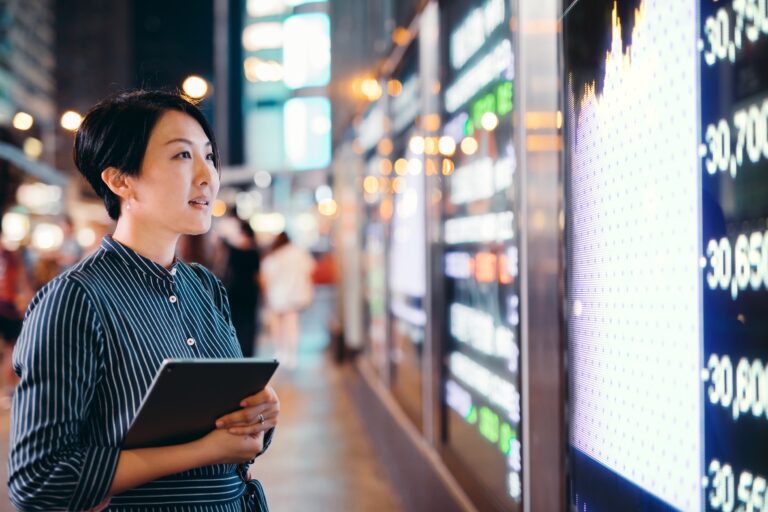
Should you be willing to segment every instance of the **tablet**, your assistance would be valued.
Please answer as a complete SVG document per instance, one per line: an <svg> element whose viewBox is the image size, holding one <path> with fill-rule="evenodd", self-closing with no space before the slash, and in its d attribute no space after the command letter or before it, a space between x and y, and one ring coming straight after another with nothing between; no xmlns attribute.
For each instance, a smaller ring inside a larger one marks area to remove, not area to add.
<svg viewBox="0 0 768 512"><path fill-rule="evenodd" d="M163 446L188 442L203 436L215 428L215 420L224 415L239 409L241 400L262 390L268 383L278 365L277 360L251 359L206 359L182 360L166 359L162 364L145 396L122 444L123 449Z"/></svg>

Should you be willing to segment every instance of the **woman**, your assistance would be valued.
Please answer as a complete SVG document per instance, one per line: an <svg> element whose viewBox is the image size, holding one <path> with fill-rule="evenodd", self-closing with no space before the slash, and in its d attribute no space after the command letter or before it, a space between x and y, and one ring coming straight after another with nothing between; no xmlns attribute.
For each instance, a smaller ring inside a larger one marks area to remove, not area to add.
<svg viewBox="0 0 768 512"><path fill-rule="evenodd" d="M310 305L313 292L312 276L315 266L315 261L307 251L291 242L286 232L282 232L277 236L269 253L264 259L261 272L266 295L268 309L271 317L272 335L277 351L279 359L284 362L287 368L296 368L298 364L299 311Z"/></svg>
<svg viewBox="0 0 768 512"><path fill-rule="evenodd" d="M218 419L215 430L197 441L173 446L121 451L122 440L153 377L164 358L241 357L224 288L206 268L186 264L173 256L181 234L201 234L210 229L212 204L219 187L219 164L213 132L200 111L186 99L174 93L138 91L117 95L98 104L86 116L76 136L74 154L76 166L104 202L110 216L118 222L113 235L104 237L100 249L43 287L30 304L14 355L14 366L21 379L12 404L9 489L12 502L22 510L86 510L108 506L110 510L161 510L231 511L267 509L259 483L247 480L245 464L266 449L279 414L279 402L273 388L243 399L240 410Z"/></svg>

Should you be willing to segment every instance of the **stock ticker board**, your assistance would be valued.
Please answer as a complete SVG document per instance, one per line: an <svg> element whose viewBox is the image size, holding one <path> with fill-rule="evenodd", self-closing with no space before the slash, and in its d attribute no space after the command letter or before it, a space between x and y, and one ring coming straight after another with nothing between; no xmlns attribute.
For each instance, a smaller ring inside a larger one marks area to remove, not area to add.
<svg viewBox="0 0 768 512"><path fill-rule="evenodd" d="M442 2L442 19L447 44L443 47L446 72L444 94L444 123L440 139L442 158L437 170L442 176L443 261L442 268L445 281L445 331L450 344L445 358L447 373L444 384L447 444L466 472L474 477L491 507L501 510L519 510L523 499L519 332L520 318L518 247L518 193L512 123L514 104L514 49L509 24L515 2L503 0L475 0L471 2Z"/></svg>
<svg viewBox="0 0 768 512"><path fill-rule="evenodd" d="M578 510L768 510L768 143L768 3L764 0L623 0L580 0L567 8L563 20L566 105L567 300L570 388L571 506Z"/></svg>
<svg viewBox="0 0 768 512"><path fill-rule="evenodd" d="M701 266L703 298L703 332L704 438L703 483L707 508L713 510L768 510L768 349L768 3L764 0L734 0L727 2L709 0L701 3L698 52L701 81L701 130L700 134L701 176Z"/></svg>

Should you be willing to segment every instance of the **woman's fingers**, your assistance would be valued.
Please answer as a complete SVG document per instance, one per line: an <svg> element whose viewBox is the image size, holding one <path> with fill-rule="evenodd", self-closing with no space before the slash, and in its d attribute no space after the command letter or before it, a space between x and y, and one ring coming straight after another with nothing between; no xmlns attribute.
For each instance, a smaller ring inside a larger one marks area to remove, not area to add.
<svg viewBox="0 0 768 512"><path fill-rule="evenodd" d="M228 432L232 434L241 435L255 434L264 432L276 426L277 422L277 413L267 415L263 415L263 422L258 421L252 424L228 428Z"/></svg>
<svg viewBox="0 0 768 512"><path fill-rule="evenodd" d="M256 394L243 399L240 404L243 407L254 407L266 403L275 403L279 405L279 400L277 395L273 388L268 385L263 390Z"/></svg>
<svg viewBox="0 0 768 512"><path fill-rule="evenodd" d="M260 417L275 417L275 422L280 409L280 403L277 394L271 386L266 386L263 390L242 400L241 405L243 409L234 412L217 419L216 424L217 428L221 428L244 427L259 423Z"/></svg>
<svg viewBox="0 0 768 512"><path fill-rule="evenodd" d="M258 406L245 408L227 415L217 420L216 425L219 428L225 428L248 425L259 422L259 415L266 417L269 415L277 416L279 409L275 404L263 404Z"/></svg>

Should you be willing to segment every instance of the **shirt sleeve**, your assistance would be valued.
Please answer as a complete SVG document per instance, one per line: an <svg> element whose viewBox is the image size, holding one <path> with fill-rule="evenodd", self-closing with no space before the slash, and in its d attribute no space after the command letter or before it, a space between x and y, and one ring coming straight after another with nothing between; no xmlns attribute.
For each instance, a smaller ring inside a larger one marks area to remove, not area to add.
<svg viewBox="0 0 768 512"><path fill-rule="evenodd" d="M14 354L14 366L21 379L15 393L11 417L11 434L8 467L10 499L19 510L86 510L94 507L106 498L114 476L120 451L119 447L98 445L86 425L100 375L103 333L96 311L81 284L71 278L59 278L43 288L30 305Z"/></svg>

